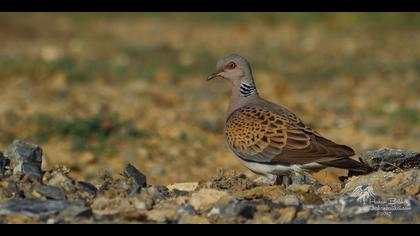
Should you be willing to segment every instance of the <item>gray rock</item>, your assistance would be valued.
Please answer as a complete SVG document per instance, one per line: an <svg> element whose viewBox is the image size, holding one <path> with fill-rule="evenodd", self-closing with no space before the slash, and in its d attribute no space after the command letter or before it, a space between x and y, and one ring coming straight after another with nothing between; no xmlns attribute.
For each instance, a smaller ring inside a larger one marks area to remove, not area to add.
<svg viewBox="0 0 420 236"><path fill-rule="evenodd" d="M134 184L131 194L138 193L139 193L141 189L147 186L147 180L145 175L139 171L133 166L130 164L128 164L125 168L123 173L125 177L126 177L132 180Z"/></svg>
<svg viewBox="0 0 420 236"><path fill-rule="evenodd" d="M181 206L177 211L177 219L179 220L182 216L187 215L196 215L197 213L192 205L188 204L185 204Z"/></svg>
<svg viewBox="0 0 420 236"><path fill-rule="evenodd" d="M36 219L41 220L45 220L53 216L71 206L71 204L67 201L46 200L28 199L13 199L0 203L0 215L24 215Z"/></svg>
<svg viewBox="0 0 420 236"><path fill-rule="evenodd" d="M37 192L44 196L48 199L57 200L66 200L66 195L63 189L59 187L50 186L46 185L42 185L36 189Z"/></svg>
<svg viewBox="0 0 420 236"><path fill-rule="evenodd" d="M257 210L255 204L253 204L247 201L235 201L231 203L224 206L218 207L217 211L220 215L220 217L225 218L230 218L241 217L247 219L252 219L254 216ZM216 211L211 210L214 212Z"/></svg>
<svg viewBox="0 0 420 236"><path fill-rule="evenodd" d="M16 140L6 149L5 156L11 158L12 163L14 167L13 174L19 174L27 176L36 180L41 181L43 173L41 168L42 162L43 151L39 146L32 144L26 143L20 140Z"/></svg>
<svg viewBox="0 0 420 236"><path fill-rule="evenodd" d="M410 151L406 151L398 149L379 149L377 150L367 151L362 153L359 159L366 164L373 168L377 170L391 171L396 169L400 169L404 170L412 168L420 168L420 153Z"/></svg>
<svg viewBox="0 0 420 236"><path fill-rule="evenodd" d="M80 181L77 184L79 191L87 192L88 194L92 196L92 198L95 198L98 192L98 189L93 185L89 183Z"/></svg>
<svg viewBox="0 0 420 236"><path fill-rule="evenodd" d="M59 213L58 218L67 218L71 220L75 218L88 218L94 215L92 209L84 206L80 205L73 204L65 209Z"/></svg>
<svg viewBox="0 0 420 236"><path fill-rule="evenodd" d="M281 197L277 200L275 201L284 204L286 206L299 206L300 204L298 197L296 195L288 194L288 195Z"/></svg>

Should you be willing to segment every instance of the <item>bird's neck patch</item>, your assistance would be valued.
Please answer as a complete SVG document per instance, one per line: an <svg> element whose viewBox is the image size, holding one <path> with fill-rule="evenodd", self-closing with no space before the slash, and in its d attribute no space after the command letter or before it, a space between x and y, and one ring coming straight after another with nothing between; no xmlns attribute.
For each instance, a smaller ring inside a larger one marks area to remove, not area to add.
<svg viewBox="0 0 420 236"><path fill-rule="evenodd" d="M253 82L246 81L242 81L239 89L240 91L240 96L243 97L248 97L252 95L257 93L256 87Z"/></svg>

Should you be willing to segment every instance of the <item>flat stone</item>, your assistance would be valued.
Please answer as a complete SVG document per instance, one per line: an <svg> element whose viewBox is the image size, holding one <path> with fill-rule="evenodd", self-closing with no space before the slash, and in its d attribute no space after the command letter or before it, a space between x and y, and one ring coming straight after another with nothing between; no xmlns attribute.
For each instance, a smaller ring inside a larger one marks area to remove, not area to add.
<svg viewBox="0 0 420 236"><path fill-rule="evenodd" d="M291 194L288 194L288 195L281 197L273 201L276 202L281 203L285 205L286 206L299 206L300 204L299 198L295 195Z"/></svg>
<svg viewBox="0 0 420 236"><path fill-rule="evenodd" d="M69 202L64 200L56 201L58 200L48 200L26 199L13 199L0 203L0 215L15 215L15 214L28 216L35 219L45 219L58 213L72 205Z"/></svg>
<svg viewBox="0 0 420 236"><path fill-rule="evenodd" d="M220 217L225 218L232 218L241 217L247 219L252 219L257 210L256 205L246 201L236 201L234 202L229 204L221 207L219 207Z"/></svg>
<svg viewBox="0 0 420 236"><path fill-rule="evenodd" d="M78 182L77 183L77 187L79 191L82 191L88 193L90 195L94 198L95 198L98 192L98 189L93 185L89 183L80 181Z"/></svg>
<svg viewBox="0 0 420 236"><path fill-rule="evenodd" d="M420 153L415 152L411 151L407 151L398 149L380 149L376 150L368 151L361 153L360 160L371 167L377 170L391 171L396 169L405 170L412 168L420 168Z"/></svg>
<svg viewBox="0 0 420 236"><path fill-rule="evenodd" d="M14 167L13 174L17 174L24 175L39 181L42 179L42 168L41 170L43 151L39 146L32 144L26 143L20 140L16 140L6 149L5 156L11 158L12 163Z"/></svg>
<svg viewBox="0 0 420 236"><path fill-rule="evenodd" d="M44 196L48 199L59 200L64 200L66 199L66 195L63 189L59 187L57 187L46 185L42 185L36 189L37 192Z"/></svg>
<svg viewBox="0 0 420 236"><path fill-rule="evenodd" d="M199 186L200 185L196 182L192 182L188 183L178 183L166 186L170 191L174 191L175 189L180 191L191 192L195 191Z"/></svg>
<svg viewBox="0 0 420 236"><path fill-rule="evenodd" d="M194 208L195 210L202 211L206 211L218 205L223 205L229 203L232 199L232 198L228 193L224 191L220 191L213 189L201 189L198 193L193 193L191 198L190 199L190 203Z"/></svg>

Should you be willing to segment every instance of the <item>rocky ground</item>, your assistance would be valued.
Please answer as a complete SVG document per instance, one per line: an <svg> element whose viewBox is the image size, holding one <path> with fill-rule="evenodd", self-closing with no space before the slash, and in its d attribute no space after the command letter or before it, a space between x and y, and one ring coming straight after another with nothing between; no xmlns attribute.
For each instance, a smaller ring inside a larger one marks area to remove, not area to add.
<svg viewBox="0 0 420 236"><path fill-rule="evenodd" d="M359 158L377 170L369 175L347 178L343 176L341 185L330 186L319 183L314 184L296 183L286 186L273 186L254 181L243 175L230 170L219 169L212 179L207 181L174 184L166 186L147 184L147 177L129 163L125 168L118 179L105 172L97 182L91 183L79 181L71 177L69 169L62 166L47 170L41 170L43 151L39 146L16 140L0 156L0 223L188 223L200 224L215 223L356 223L420 223L420 171L419 166L420 154L406 151L387 149L365 152Z"/></svg>

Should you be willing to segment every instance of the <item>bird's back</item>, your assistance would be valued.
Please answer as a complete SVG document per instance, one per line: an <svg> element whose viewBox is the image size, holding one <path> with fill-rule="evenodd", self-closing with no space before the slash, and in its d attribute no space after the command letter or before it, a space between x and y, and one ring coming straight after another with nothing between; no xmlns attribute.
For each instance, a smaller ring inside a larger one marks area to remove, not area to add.
<svg viewBox="0 0 420 236"><path fill-rule="evenodd" d="M354 151L350 148L346 146L337 144L323 137L317 132L307 126L292 112L286 108L263 99L258 98L241 107L233 112L228 118L225 125L225 136L227 144L237 156L244 160L263 163L282 164L291 164L299 163L304 164L314 162L327 162L333 160L350 157L354 155Z"/></svg>

